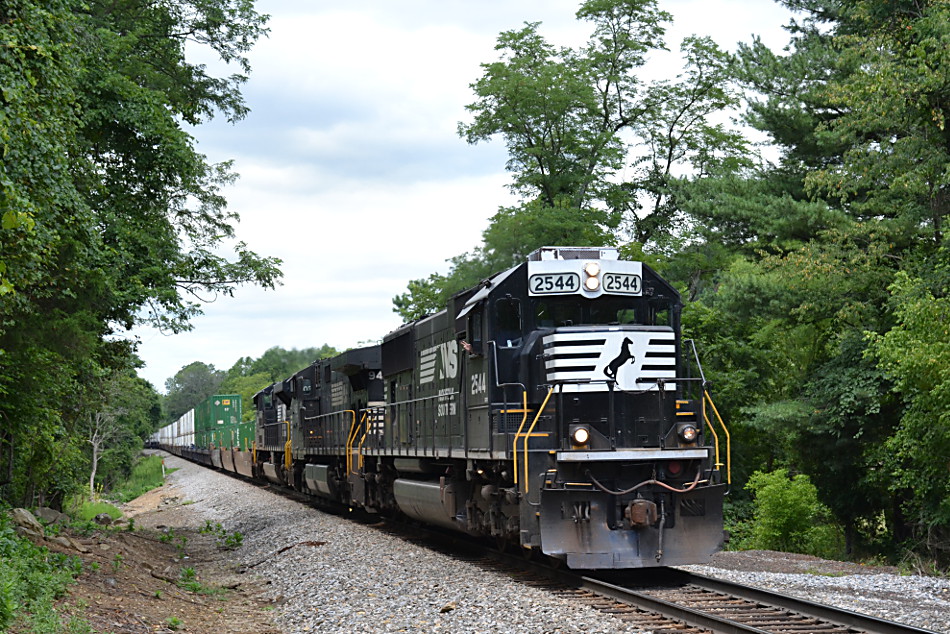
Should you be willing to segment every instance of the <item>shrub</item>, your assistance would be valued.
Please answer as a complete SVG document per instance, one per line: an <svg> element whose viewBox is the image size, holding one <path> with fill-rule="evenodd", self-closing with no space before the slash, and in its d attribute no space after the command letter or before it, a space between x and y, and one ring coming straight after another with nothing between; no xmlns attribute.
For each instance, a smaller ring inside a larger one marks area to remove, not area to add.
<svg viewBox="0 0 950 634"><path fill-rule="evenodd" d="M754 472L746 486L754 495L754 505L752 525L744 546L748 547L801 553L827 557L840 556L842 549L842 538L840 529L832 523L830 511L817 499L817 490L806 475L800 474L790 478L786 469L779 469L770 473Z"/></svg>

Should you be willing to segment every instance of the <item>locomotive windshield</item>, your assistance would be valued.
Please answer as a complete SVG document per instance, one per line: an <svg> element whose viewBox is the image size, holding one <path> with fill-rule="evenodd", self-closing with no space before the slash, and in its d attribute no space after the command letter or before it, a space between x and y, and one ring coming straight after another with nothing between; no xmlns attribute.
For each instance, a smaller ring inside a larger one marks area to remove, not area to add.
<svg viewBox="0 0 950 634"><path fill-rule="evenodd" d="M540 298L533 300L534 311L537 327L544 328L578 325L673 325L672 318L673 313L668 302L649 302L641 298L619 297L602 297L593 302L582 298L561 296Z"/></svg>

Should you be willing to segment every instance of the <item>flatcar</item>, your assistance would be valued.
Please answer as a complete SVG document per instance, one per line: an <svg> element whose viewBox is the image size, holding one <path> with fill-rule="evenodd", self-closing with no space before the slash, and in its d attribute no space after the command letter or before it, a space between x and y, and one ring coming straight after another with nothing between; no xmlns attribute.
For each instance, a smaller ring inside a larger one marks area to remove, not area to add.
<svg viewBox="0 0 950 634"><path fill-rule="evenodd" d="M248 458L252 475L326 499L385 515L397 514L565 561L570 568L601 569L680 565L704 562L723 545L722 504L730 479L728 431L712 405L693 345L681 338L679 293L644 263L620 260L615 248L545 247L531 254L526 261L451 298L445 310L403 326L385 336L381 343L318 361L255 395L256 424Z"/></svg>

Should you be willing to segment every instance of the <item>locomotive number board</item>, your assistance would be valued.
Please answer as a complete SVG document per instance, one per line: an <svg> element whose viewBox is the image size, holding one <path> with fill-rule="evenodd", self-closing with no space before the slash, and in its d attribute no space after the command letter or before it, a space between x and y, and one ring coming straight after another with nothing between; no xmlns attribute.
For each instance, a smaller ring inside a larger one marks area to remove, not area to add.
<svg viewBox="0 0 950 634"><path fill-rule="evenodd" d="M641 277L633 274L619 273L605 273L603 279L603 287L606 292L611 293L637 295L641 295Z"/></svg>
<svg viewBox="0 0 950 634"><path fill-rule="evenodd" d="M548 273L544 274L536 274L529 277L529 287L532 294L548 294L571 293L579 291L580 287L580 276L576 273Z"/></svg>

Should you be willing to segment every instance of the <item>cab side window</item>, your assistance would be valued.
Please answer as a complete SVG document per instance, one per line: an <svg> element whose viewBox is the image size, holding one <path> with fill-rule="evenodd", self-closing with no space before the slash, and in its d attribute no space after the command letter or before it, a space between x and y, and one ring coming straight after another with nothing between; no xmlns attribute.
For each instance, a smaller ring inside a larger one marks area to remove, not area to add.
<svg viewBox="0 0 950 634"><path fill-rule="evenodd" d="M483 316L479 307L469 315L467 327L467 341L473 347L470 354L477 355L482 354L482 348Z"/></svg>
<svg viewBox="0 0 950 634"><path fill-rule="evenodd" d="M495 301L495 339L500 347L515 347L521 344L522 328L522 319L521 304L519 300L509 297Z"/></svg>

